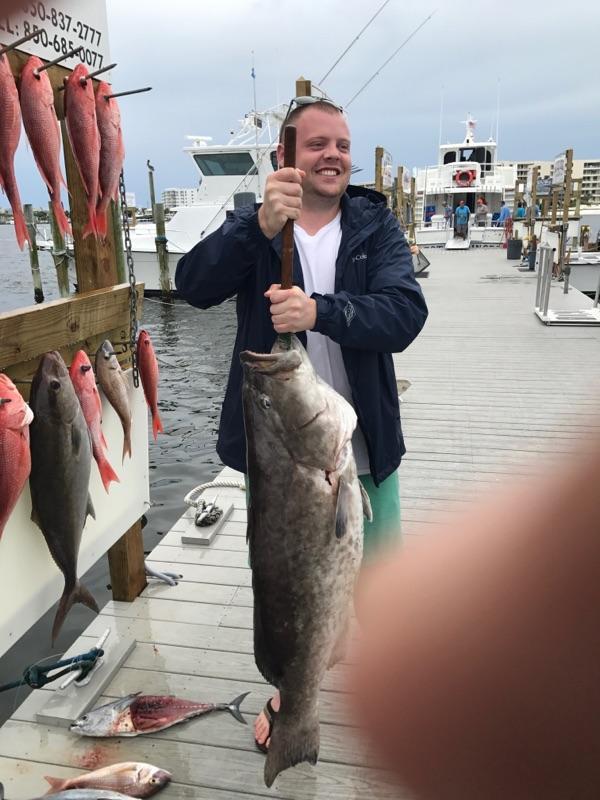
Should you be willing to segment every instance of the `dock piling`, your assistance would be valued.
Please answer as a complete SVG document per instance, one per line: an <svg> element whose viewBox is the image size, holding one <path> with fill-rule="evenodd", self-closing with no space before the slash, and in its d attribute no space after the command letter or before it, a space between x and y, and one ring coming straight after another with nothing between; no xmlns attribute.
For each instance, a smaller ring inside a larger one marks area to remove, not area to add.
<svg viewBox="0 0 600 800"><path fill-rule="evenodd" d="M34 289L34 299L37 304L44 302L44 295L39 264L36 232L33 208L31 204L24 205L24 214L30 239L29 253Z"/></svg>
<svg viewBox="0 0 600 800"><path fill-rule="evenodd" d="M169 256L167 243L165 223L164 204L160 203L155 203L156 236L155 240L158 257L160 274L160 288L164 299L171 299L172 288L169 271Z"/></svg>
<svg viewBox="0 0 600 800"><path fill-rule="evenodd" d="M69 279L68 275L69 259L66 248L65 240L57 223L51 201L49 203L49 214L53 243L52 255L57 273L57 280L60 297L64 298L69 296Z"/></svg>

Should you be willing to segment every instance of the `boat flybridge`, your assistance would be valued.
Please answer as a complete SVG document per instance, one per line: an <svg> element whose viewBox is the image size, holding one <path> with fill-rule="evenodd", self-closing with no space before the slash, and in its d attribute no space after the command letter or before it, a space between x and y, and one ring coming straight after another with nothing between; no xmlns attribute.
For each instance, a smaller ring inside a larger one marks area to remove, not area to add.
<svg viewBox="0 0 600 800"><path fill-rule="evenodd" d="M486 141L478 141L475 134L476 122L469 114L464 122L467 128L464 142L440 145L437 165L417 169L416 178L417 201L415 214L417 220L416 235L417 243L422 246L444 246L450 249L466 249L472 241L481 244L497 245L502 241L503 229L492 226L492 219L496 217L503 199L511 206L516 176L516 167L499 166L497 162L497 143L491 138ZM466 240L455 236L452 223L446 224L444 210L447 203L454 210L463 199L471 212ZM476 227L474 214L476 202L481 196L489 209L485 227Z"/></svg>
<svg viewBox="0 0 600 800"><path fill-rule="evenodd" d="M183 149L190 157L199 173L198 199L194 205L175 207L173 216L166 224L171 282L174 287L174 274L178 260L201 240L214 231L222 224L228 211L256 202L261 202L267 176L276 168L276 153L279 131L288 107L284 104L262 112L250 112L241 121L241 127L225 145L214 145L210 136L187 136L189 144ZM159 291L159 273L155 241L156 231L153 223L141 223L131 229L131 239L137 279L145 284L145 290L150 293Z"/></svg>

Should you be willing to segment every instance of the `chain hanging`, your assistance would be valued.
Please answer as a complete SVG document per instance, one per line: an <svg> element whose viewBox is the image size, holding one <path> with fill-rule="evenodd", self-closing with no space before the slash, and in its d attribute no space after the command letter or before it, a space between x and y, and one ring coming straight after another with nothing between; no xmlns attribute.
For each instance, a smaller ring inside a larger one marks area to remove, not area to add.
<svg viewBox="0 0 600 800"><path fill-rule="evenodd" d="M131 355L133 374L133 382L135 387L138 388L140 383L139 374L139 369L137 361L137 330L138 326L137 315L137 299L136 282L132 252L129 221L127 210L126 190L123 169L120 175L119 186L122 221L125 242L126 256L130 289L129 300L130 298L130 335L129 344Z"/></svg>

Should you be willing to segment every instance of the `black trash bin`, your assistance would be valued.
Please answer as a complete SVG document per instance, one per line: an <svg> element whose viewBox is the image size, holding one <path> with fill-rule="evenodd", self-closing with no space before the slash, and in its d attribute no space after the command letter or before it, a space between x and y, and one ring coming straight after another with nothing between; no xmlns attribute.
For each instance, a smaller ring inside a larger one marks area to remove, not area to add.
<svg viewBox="0 0 600 800"><path fill-rule="evenodd" d="M522 255L523 241L522 239L513 239L508 239L507 248L507 259L512 260L520 260Z"/></svg>

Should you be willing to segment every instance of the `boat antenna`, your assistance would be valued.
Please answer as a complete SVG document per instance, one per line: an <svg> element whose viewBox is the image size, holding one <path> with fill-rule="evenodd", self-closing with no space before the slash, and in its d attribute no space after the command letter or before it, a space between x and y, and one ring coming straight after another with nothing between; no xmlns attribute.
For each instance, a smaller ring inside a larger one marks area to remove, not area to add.
<svg viewBox="0 0 600 800"><path fill-rule="evenodd" d="M253 119L255 130L255 136L256 158L258 158L259 143L258 122L257 102L256 91L256 78L255 67L254 50L251 51L252 61L251 75L253 86L253 113L254 119ZM257 167L257 177L259 185L259 192L260 190L260 175Z"/></svg>
<svg viewBox="0 0 600 800"><path fill-rule="evenodd" d="M403 48L432 17L436 13L437 9L434 10L401 44L394 52L357 92L344 106L344 108L349 107L354 100L355 100L383 69Z"/></svg>
<svg viewBox="0 0 600 800"><path fill-rule="evenodd" d="M442 142L442 136L443 114L444 88L442 84L440 95L440 104L439 127L438 148L438 152L441 146Z"/></svg>
<svg viewBox="0 0 600 800"><path fill-rule="evenodd" d="M358 40L384 8L391 0L385 0L385 1L358 34L346 48L330 68L320 80L318 85L322 84Z"/></svg>
<svg viewBox="0 0 600 800"><path fill-rule="evenodd" d="M498 77L497 82L497 97L496 120L496 145L498 145L499 131L499 123L500 101L500 77Z"/></svg>

